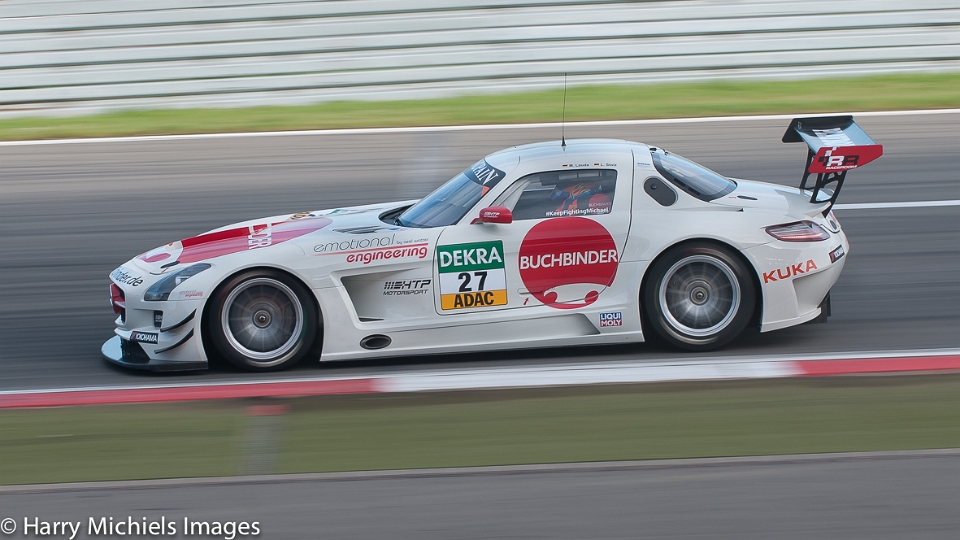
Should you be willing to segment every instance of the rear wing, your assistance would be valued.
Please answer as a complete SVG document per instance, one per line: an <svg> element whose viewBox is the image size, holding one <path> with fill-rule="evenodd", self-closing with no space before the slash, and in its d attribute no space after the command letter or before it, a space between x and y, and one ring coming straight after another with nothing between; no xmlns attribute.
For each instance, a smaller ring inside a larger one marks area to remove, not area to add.
<svg viewBox="0 0 960 540"><path fill-rule="evenodd" d="M792 120L782 139L783 143L804 142L809 146L806 164L800 185L801 190L812 189L810 203L829 203L824 212L825 216L836 202L848 171L865 165L880 157L883 151L882 146L874 142L854 121L852 116L796 118ZM813 186L807 185L811 173L817 175ZM833 185L832 190L826 188Z"/></svg>

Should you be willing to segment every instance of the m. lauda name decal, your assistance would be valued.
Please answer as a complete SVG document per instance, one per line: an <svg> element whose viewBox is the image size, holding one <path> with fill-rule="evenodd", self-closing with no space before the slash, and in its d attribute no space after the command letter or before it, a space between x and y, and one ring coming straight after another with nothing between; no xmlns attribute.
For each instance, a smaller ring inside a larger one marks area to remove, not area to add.
<svg viewBox="0 0 960 540"><path fill-rule="evenodd" d="M618 165L614 163L604 162L594 163L586 162L584 163L578 163L562 164L561 167L564 168L569 168L594 167L610 167L614 168Z"/></svg>
<svg viewBox="0 0 960 540"><path fill-rule="evenodd" d="M817 266L813 260L809 259L804 264L803 262L791 265L768 272L763 272L763 279L765 284L771 282L789 279L817 269Z"/></svg>
<svg viewBox="0 0 960 540"><path fill-rule="evenodd" d="M507 305L507 296L503 246L502 241L495 241L442 246L437 247L440 292L441 296L441 309L447 310Z"/></svg>

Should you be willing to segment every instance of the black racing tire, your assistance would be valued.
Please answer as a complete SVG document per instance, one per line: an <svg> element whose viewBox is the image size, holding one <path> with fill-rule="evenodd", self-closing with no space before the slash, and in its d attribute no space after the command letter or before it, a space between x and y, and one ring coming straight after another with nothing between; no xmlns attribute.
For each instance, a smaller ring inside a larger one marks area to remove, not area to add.
<svg viewBox="0 0 960 540"><path fill-rule="evenodd" d="M742 258L728 248L718 244L704 242L680 245L670 249L654 263L649 272L641 300L646 328L651 329L661 338L674 346L693 351L705 351L719 348L739 335L750 322L754 313L757 293L751 271Z"/></svg>
<svg viewBox="0 0 960 540"><path fill-rule="evenodd" d="M297 280L282 272L266 269L258 269L245 272L232 277L218 287L212 298L207 320L211 341L221 356L235 366L245 370L261 372L282 370L293 366L310 353L318 334L318 313L311 300L310 291Z"/></svg>

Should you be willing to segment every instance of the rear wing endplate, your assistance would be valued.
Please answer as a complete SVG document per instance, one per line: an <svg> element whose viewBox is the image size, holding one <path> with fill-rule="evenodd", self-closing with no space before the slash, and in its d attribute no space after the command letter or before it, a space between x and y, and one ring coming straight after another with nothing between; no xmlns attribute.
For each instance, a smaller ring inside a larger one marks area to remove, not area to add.
<svg viewBox="0 0 960 540"><path fill-rule="evenodd" d="M795 118L791 122L782 139L783 143L804 142L809 146L805 169L801 181L800 190L812 189L810 203L829 203L823 214L828 213L836 201L848 171L865 165L880 157L883 151L882 146L874 142L854 121L852 116L832 116L824 117ZM817 174L814 186L807 186L810 174Z"/></svg>

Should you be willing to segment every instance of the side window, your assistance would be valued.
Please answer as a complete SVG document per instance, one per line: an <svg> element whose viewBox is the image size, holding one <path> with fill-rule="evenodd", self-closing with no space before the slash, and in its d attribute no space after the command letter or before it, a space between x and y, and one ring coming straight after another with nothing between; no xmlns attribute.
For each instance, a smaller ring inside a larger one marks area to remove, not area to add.
<svg viewBox="0 0 960 540"><path fill-rule="evenodd" d="M611 210L614 198L617 174L615 170L592 170L554 171L531 174L522 178L494 204L511 208L514 220L539 219L568 216L584 216L608 214Z"/></svg>
<svg viewBox="0 0 960 540"><path fill-rule="evenodd" d="M699 199L708 202L728 194L736 189L737 183L709 169L675 154L660 150L651 152L655 168L667 180L682 190Z"/></svg>

